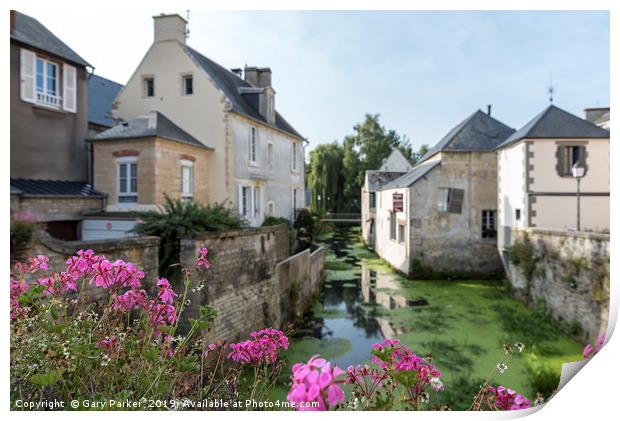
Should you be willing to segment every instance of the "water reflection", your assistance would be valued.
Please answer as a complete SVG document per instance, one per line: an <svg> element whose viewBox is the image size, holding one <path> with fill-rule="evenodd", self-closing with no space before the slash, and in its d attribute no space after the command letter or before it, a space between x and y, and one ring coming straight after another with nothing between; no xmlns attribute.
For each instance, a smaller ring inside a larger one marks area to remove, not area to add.
<svg viewBox="0 0 620 421"><path fill-rule="evenodd" d="M319 299L321 305L305 314L303 320L297 323L294 337L341 338L351 342L351 350L345 354L333 359L334 363L342 367L367 361L372 344L382 341L384 337L394 337L404 333L405 329L396 327L386 318L381 316L381 308L393 310L410 306L428 304L423 300L411 300L398 293L399 285L395 275L390 271L376 271L371 269L347 248L355 241L347 229L339 229L333 237L325 242L339 261L345 262L360 270L352 272L351 279L330 279L329 271Z"/></svg>

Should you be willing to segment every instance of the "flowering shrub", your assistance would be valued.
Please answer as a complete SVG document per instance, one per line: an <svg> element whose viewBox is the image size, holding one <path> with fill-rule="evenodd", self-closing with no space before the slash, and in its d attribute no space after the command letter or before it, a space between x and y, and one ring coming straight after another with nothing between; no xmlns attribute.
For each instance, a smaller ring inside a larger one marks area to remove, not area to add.
<svg viewBox="0 0 620 421"><path fill-rule="evenodd" d="M594 346L590 344L586 344L583 350L583 359L587 359L590 358L599 352L602 347L603 347L605 339L605 334L604 334L599 337L599 338L597 342Z"/></svg>
<svg viewBox="0 0 620 421"><path fill-rule="evenodd" d="M15 265L10 278L11 356L11 399L79 401L117 401L127 399L138 403L150 400L200 402L207 399L228 401L267 400L285 363L280 355L289 348L288 336L281 330L267 328L252 332L247 340L229 344L219 340L205 346L197 335L215 316L215 310L203 305L197 318L191 319L186 332L178 332L179 321L188 303L188 291L198 291L204 287L204 280L198 280L210 266L206 248L202 248L192 268L183 268L182 291L177 292L168 279L160 278L152 295L141 285L146 275L133 264L122 260L111 261L91 250L81 250L67 260L64 271L49 273L48 259L44 256L32 257ZM404 409L441 409L434 395L443 391L442 373L432 364L430 357L421 357L395 339L386 339L371 348L371 365L349 366L346 371L315 354L305 363L297 363L292 366L290 389L286 398L298 410L327 410L350 409L373 410ZM506 371L512 354L523 350L523 344L505 345L506 358L499 362L474 399L471 409L510 410L528 408L531 402L511 389L491 385L496 376ZM104 297L102 304L95 304L90 296L92 292ZM602 347L603 337L593 349L583 354L590 356ZM26 276L38 275L38 279L30 284L25 281ZM349 400L345 395L345 389L352 390Z"/></svg>

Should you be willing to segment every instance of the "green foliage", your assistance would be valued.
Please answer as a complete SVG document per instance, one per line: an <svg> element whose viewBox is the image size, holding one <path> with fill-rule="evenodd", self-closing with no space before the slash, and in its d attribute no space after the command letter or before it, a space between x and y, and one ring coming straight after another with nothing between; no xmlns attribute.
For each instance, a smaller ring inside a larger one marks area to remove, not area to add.
<svg viewBox="0 0 620 421"><path fill-rule="evenodd" d="M448 406L451 410L466 411L471 407L472 401L471 397L477 395L480 390L480 386L484 384L484 379L480 378L472 378L468 376L461 376L450 382L448 387L438 395L440 404Z"/></svg>
<svg viewBox="0 0 620 421"><path fill-rule="evenodd" d="M535 356L533 356L528 360L527 370L527 374L532 387L536 393L541 393L546 400L557 390L560 380L560 372L559 372L543 362Z"/></svg>
<svg viewBox="0 0 620 421"><path fill-rule="evenodd" d="M508 250L508 256L512 264L519 266L527 280L531 280L536 268L536 263L534 257L534 247L527 235L525 235L523 240L514 243Z"/></svg>
<svg viewBox="0 0 620 421"><path fill-rule="evenodd" d="M210 204L206 206L192 201L183 201L179 199L173 199L166 195L164 205L156 211L139 212L139 221L133 230L136 234L160 236L159 263L159 274L164 277L174 277L179 275L178 268L171 266L179 261L180 245L180 239L196 233L207 231L220 231L243 228L247 226L246 221L230 208L220 203Z"/></svg>
<svg viewBox="0 0 620 421"><path fill-rule="evenodd" d="M316 211L337 212L342 210L344 201L343 190L344 192L343 163L343 149L337 142L329 144L320 144L315 149L310 152L310 162L308 166L308 186L312 193L311 204L312 209Z"/></svg>
<svg viewBox="0 0 620 421"><path fill-rule="evenodd" d="M37 227L36 223L28 221L16 220L11 220L10 227L10 245L11 253L16 254L21 250L28 246L32 238L33 234Z"/></svg>
<svg viewBox="0 0 620 421"><path fill-rule="evenodd" d="M498 304L491 305L496 312L505 332L509 333L513 341L516 340L523 342L527 346L539 345L545 342L553 340L558 336L558 325L553 319L546 305L543 301L538 301L531 311L524 310L513 305L509 306Z"/></svg>

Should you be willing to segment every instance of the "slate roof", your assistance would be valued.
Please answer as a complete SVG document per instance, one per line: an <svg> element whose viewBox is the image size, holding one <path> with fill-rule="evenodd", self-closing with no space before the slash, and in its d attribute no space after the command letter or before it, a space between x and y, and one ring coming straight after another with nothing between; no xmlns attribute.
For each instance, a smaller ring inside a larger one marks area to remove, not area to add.
<svg viewBox="0 0 620 421"><path fill-rule="evenodd" d="M499 145L498 149L514 143L526 138L609 138L611 133L593 123L578 117L554 105L550 105L521 128Z"/></svg>
<svg viewBox="0 0 620 421"><path fill-rule="evenodd" d="M70 197L104 197L107 195L96 190L89 184L85 182L73 181L42 180L15 178L10 178L11 193L17 193L26 196L32 196L57 197L61 196Z"/></svg>
<svg viewBox="0 0 620 421"><path fill-rule="evenodd" d="M115 126L96 135L91 141L98 141L122 139L135 139L155 137L155 136L203 148L212 149L204 144L182 129L169 119L159 112L155 110L156 120L154 126L149 126L149 122L150 116L139 116Z"/></svg>
<svg viewBox="0 0 620 421"><path fill-rule="evenodd" d="M390 172L375 170L367 170L366 174L368 182L368 186L369 192L373 192L379 189L384 185L394 180L399 177L403 176L406 172Z"/></svg>
<svg viewBox="0 0 620 421"><path fill-rule="evenodd" d="M515 131L498 120L479 110L478 110L455 127L446 135L422 157L420 161L422 162L441 151L492 151Z"/></svg>
<svg viewBox="0 0 620 421"><path fill-rule="evenodd" d="M118 93L122 89L123 85L97 75L91 74L88 80L88 122L102 126L111 127L116 124L112 116L112 105Z"/></svg>
<svg viewBox="0 0 620 421"><path fill-rule="evenodd" d="M211 60L189 46L184 46L187 52L205 71L231 101L233 106L233 110L240 113L257 120L265 124L270 125L265 118L261 115L256 107L251 102L248 94L242 94L243 91L249 88L254 88L252 85L229 70ZM303 139L303 136L298 132L276 111L275 127L292 135Z"/></svg>
<svg viewBox="0 0 620 421"><path fill-rule="evenodd" d="M69 47L37 20L19 12L15 11L15 26L10 35L11 39L36 48L78 65L93 67Z"/></svg>
<svg viewBox="0 0 620 421"><path fill-rule="evenodd" d="M433 161L419 164L411 170L400 177L386 184L378 190L386 190L390 189L399 188L409 187L422 178L433 169L441 164L441 160L437 160Z"/></svg>

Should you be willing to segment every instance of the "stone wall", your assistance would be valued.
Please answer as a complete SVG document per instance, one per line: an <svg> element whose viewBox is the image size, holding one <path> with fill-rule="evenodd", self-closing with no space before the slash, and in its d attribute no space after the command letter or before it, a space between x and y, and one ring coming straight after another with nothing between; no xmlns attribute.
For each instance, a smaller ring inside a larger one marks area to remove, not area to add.
<svg viewBox="0 0 620 421"><path fill-rule="evenodd" d="M104 201L104 197L66 197L22 196L18 194L11 194L11 213L31 213L39 221L43 222L69 220L82 220L84 212L100 211L103 207Z"/></svg>
<svg viewBox="0 0 620 421"><path fill-rule="evenodd" d="M150 294L156 294L156 281L158 273L158 266L159 238L152 236L137 236L120 239L88 241L64 241L53 238L46 231L40 230L35 233L28 249L17 251L11 250L12 261L17 258L16 253L23 257L42 255L49 257L49 271L54 272L60 272L66 269L66 260L80 250L92 249L95 253L104 255L111 261L121 259L132 263L145 272L143 284ZM88 288L89 293L104 291L98 288ZM26 280L34 281L37 277ZM101 298L97 295L94 299Z"/></svg>
<svg viewBox="0 0 620 421"><path fill-rule="evenodd" d="M558 320L568 333L583 340L593 340L606 331L609 313L609 235L586 232L555 231L532 228L512 230L513 245L505 262L509 282L514 295L531 305L543 300L554 318Z"/></svg>
<svg viewBox="0 0 620 421"><path fill-rule="evenodd" d="M181 331L188 328L187 319L198 316L200 305L209 305L217 310L218 315L207 332L202 332L208 342L219 340L233 341L247 337L250 332L265 327L284 327L297 315L301 314L318 290L324 262L324 251L320 249L311 254L308 249L294 256L288 257L288 233L286 225L281 225L221 233L205 233L181 241L181 264L191 266L199 254L200 248L204 246L209 249L208 258L212 267L205 274L204 289L189 294L190 303L181 323Z"/></svg>

